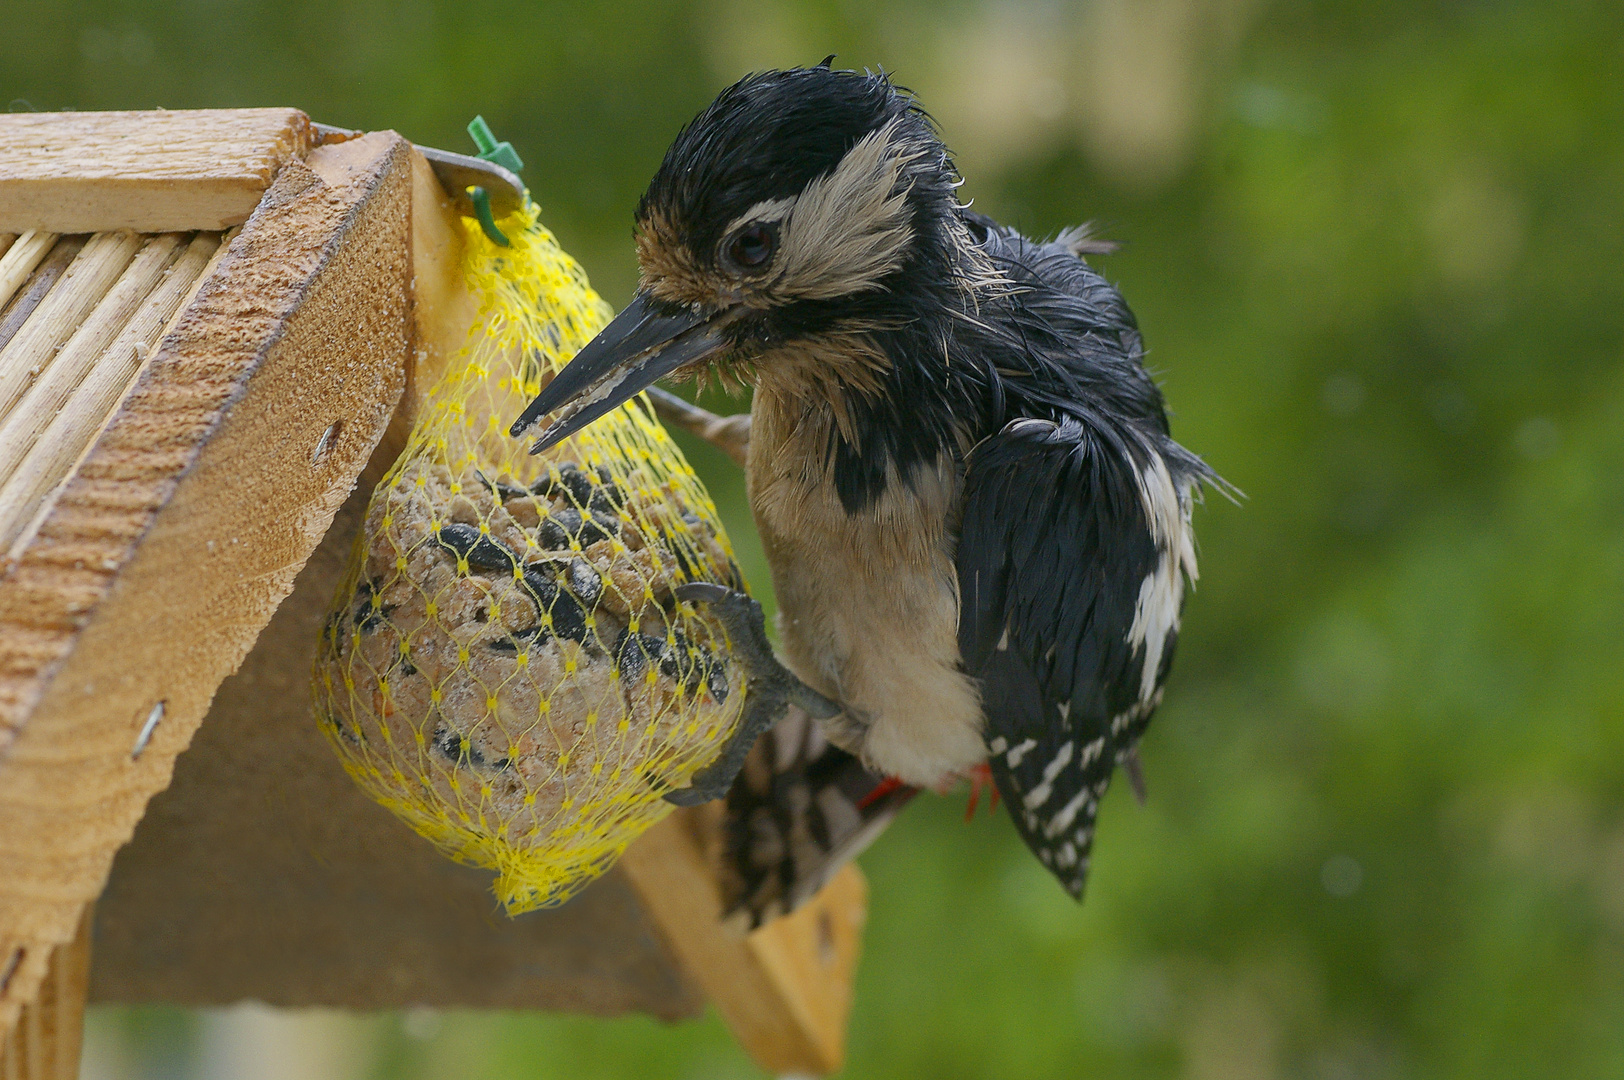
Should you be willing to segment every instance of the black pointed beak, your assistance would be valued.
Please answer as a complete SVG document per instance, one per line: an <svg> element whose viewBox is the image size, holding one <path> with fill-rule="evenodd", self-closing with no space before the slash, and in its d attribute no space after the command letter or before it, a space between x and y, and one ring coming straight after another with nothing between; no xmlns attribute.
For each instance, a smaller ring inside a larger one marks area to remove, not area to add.
<svg viewBox="0 0 1624 1080"><path fill-rule="evenodd" d="M642 292L555 376L512 425L509 433L517 438L550 414L559 413L530 449L537 454L574 434L672 372L710 357L726 346L714 318L685 311L674 315L659 312Z"/></svg>

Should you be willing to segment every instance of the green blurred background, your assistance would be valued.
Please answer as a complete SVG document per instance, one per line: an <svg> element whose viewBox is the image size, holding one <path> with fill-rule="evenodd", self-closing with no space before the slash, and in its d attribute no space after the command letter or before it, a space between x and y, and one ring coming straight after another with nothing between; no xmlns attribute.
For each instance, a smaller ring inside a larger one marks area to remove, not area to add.
<svg viewBox="0 0 1624 1080"><path fill-rule="evenodd" d="M677 127L744 71L820 60L892 70L936 114L979 209L1041 235L1089 218L1126 246L1101 264L1137 310L1180 437L1248 495L1197 511L1204 577L1188 605L1180 659L1143 753L1152 797L1140 808L1122 785L1106 800L1087 903L1074 906L1024 850L1001 815L963 823L964 798L920 798L864 858L873 904L852 1026L849 1077L1150 1078L1624 1077L1624 85L1624 17L1616 3L1174 0L1059 3L717 0L695 3L198 0L168 4L6 0L0 98L36 110L294 104L328 124L395 129L421 143L465 150L464 124L477 111L518 148L545 218L617 306L636 280L629 223L635 201ZM646 1019L423 1013L366 1017L146 1009L97 1011L86 1077L721 1078L758 1076L716 1018L670 1028ZM758 590L767 585L737 476L719 455L687 444L725 512Z"/></svg>

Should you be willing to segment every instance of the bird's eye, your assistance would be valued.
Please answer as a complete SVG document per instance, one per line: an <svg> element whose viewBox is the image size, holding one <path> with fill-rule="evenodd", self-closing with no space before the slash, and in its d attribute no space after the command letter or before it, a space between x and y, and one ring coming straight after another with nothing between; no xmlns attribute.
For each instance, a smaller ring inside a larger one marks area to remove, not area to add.
<svg viewBox="0 0 1624 1080"><path fill-rule="evenodd" d="M735 235L727 249L730 260L741 269L753 269L765 266L772 256L775 243L774 230L765 225L756 225L745 228Z"/></svg>

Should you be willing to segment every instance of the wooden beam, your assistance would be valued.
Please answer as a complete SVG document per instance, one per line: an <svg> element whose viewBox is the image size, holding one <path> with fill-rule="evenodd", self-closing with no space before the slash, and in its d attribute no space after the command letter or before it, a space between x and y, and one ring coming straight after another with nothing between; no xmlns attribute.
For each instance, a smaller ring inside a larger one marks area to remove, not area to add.
<svg viewBox="0 0 1624 1080"><path fill-rule="evenodd" d="M617 865L633 884L670 947L714 1003L746 1051L766 1070L778 1074L827 1075L839 1071L844 1059L846 1023L851 1005L851 987L866 917L866 884L857 866L848 864L811 900L789 916L782 917L745 936L723 923L721 891L707 852L707 837L716 829L720 803L671 814L633 843Z"/></svg>
<svg viewBox="0 0 1624 1080"><path fill-rule="evenodd" d="M32 229L71 233L127 229L142 232L218 230L245 223L285 162L307 155L315 141L307 116L296 109L268 109L0 114L0 233L24 233Z"/></svg>
<svg viewBox="0 0 1624 1080"><path fill-rule="evenodd" d="M34 1000L23 1008L21 1017L9 1035L0 1039L0 1080L78 1080L90 972L93 905L86 905L72 941L53 949L47 971Z"/></svg>
<svg viewBox="0 0 1624 1080"><path fill-rule="evenodd" d="M145 366L121 408L58 493L32 538L0 571L0 969L10 973L0 997L0 1033L8 1030L43 978L51 949L71 939L82 908L102 890L116 849L129 838L151 795L168 785L175 757L189 742L221 681L240 663L322 537L377 443L398 397L408 347L409 209L408 143L385 132L288 160L249 221Z"/></svg>

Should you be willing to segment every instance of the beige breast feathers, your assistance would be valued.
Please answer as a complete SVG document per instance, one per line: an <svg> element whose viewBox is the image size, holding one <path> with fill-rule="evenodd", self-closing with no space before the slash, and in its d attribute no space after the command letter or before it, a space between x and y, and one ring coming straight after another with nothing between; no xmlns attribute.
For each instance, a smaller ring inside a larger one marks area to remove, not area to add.
<svg viewBox="0 0 1624 1080"><path fill-rule="evenodd" d="M960 671L957 642L958 584L953 560L958 479L947 459L921 472L906 486L896 477L870 508L848 515L829 476L827 446L834 413L819 397L792 395L774 383L764 364L755 399L749 461L750 499L772 571L779 608L780 639L787 665L810 685L841 703L847 712L829 731L831 739L862 757L870 767L918 786L938 786L985 758L980 703L973 682Z"/></svg>

